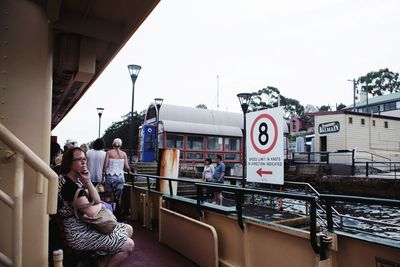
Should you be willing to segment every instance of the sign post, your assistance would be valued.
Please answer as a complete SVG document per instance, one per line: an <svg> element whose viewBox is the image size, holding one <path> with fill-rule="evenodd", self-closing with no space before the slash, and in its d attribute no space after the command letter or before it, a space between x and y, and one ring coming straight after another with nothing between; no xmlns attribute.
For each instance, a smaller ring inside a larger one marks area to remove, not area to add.
<svg viewBox="0 0 400 267"><path fill-rule="evenodd" d="M246 118L247 124L246 130L247 163L247 182L253 182L283 185L284 180L283 129L283 111L282 107L277 107L271 109L248 113Z"/></svg>

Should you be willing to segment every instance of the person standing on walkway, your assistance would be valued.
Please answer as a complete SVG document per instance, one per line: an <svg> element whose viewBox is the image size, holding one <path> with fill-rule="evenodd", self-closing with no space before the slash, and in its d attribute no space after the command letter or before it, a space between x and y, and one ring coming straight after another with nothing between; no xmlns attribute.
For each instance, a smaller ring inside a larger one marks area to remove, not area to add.
<svg viewBox="0 0 400 267"><path fill-rule="evenodd" d="M207 158L205 161L205 164L202 176L202 180L205 182L213 182L214 172L215 172L214 167L211 163L213 163L212 162L211 158ZM210 199L212 194L212 192L208 187L207 189L207 199Z"/></svg>
<svg viewBox="0 0 400 267"><path fill-rule="evenodd" d="M214 177L213 182L222 184L224 183L225 169L225 165L222 161L222 159L221 155L217 155L215 159L217 164L215 168ZM214 200L217 205L222 205L223 199L222 191L220 190L215 190L214 193Z"/></svg>
<svg viewBox="0 0 400 267"><path fill-rule="evenodd" d="M91 174L91 178L92 182L95 186L99 183L104 183L104 178L103 173L104 165L106 154L107 153L103 150L105 145L104 140L100 138L99 138L94 141L93 145L93 149L90 149L87 153L87 158L88 162L87 163L89 171Z"/></svg>
<svg viewBox="0 0 400 267"><path fill-rule="evenodd" d="M127 156L125 152L121 150L122 142L123 141L119 138L114 139L112 144L113 148L106 153L104 165L105 179L105 192L113 194L117 199L119 205L120 203L121 197L123 190L125 181L124 174L124 170L130 173L130 168L128 163Z"/></svg>

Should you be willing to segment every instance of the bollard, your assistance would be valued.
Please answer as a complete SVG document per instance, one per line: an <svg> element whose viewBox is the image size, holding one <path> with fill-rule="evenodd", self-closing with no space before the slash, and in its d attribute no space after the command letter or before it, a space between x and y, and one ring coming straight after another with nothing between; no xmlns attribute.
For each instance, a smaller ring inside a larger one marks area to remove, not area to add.
<svg viewBox="0 0 400 267"><path fill-rule="evenodd" d="M63 267L63 251L64 250L61 249L53 251L53 259L54 267Z"/></svg>

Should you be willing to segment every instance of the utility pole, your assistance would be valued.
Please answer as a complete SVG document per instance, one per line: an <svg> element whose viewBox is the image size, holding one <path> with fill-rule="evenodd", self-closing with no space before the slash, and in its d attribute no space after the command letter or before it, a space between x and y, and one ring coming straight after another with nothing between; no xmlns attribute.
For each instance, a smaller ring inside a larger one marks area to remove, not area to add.
<svg viewBox="0 0 400 267"><path fill-rule="evenodd" d="M351 79L347 80L353 82L353 112L356 112L356 94L357 88L356 79L352 79L350 80Z"/></svg>
<svg viewBox="0 0 400 267"><path fill-rule="evenodd" d="M217 80L217 110L219 110L219 75L216 76Z"/></svg>

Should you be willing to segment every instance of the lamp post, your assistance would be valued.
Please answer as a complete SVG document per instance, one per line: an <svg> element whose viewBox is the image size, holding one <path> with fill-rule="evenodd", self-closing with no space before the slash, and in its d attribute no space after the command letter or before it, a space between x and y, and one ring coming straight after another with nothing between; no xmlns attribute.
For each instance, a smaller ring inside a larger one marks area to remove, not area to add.
<svg viewBox="0 0 400 267"><path fill-rule="evenodd" d="M154 100L156 107L157 111L156 112L156 126L155 143L155 158L157 162L158 160L158 133L159 115L160 109L163 102L163 99L161 98L155 98Z"/></svg>
<svg viewBox="0 0 400 267"><path fill-rule="evenodd" d="M97 112L99 117L99 127L98 134L98 138L100 138L101 126L101 117L104 110L104 108L99 108L101 107L97 108Z"/></svg>
<svg viewBox="0 0 400 267"><path fill-rule="evenodd" d="M241 106L243 113L244 124L243 137L243 150L242 163L243 167L242 176L242 186L244 189L246 181L245 175L246 173L246 125L246 114L248 110L252 96L252 94L250 93L241 93L237 95L237 96L241 105Z"/></svg>
<svg viewBox="0 0 400 267"><path fill-rule="evenodd" d="M127 66L132 82L132 101L131 105L130 122L129 141L129 153L130 157L129 162L132 163L133 153L133 147L134 131L133 133L134 125L134 120L133 116L134 106L134 95L135 83L141 69L141 66L131 64Z"/></svg>

